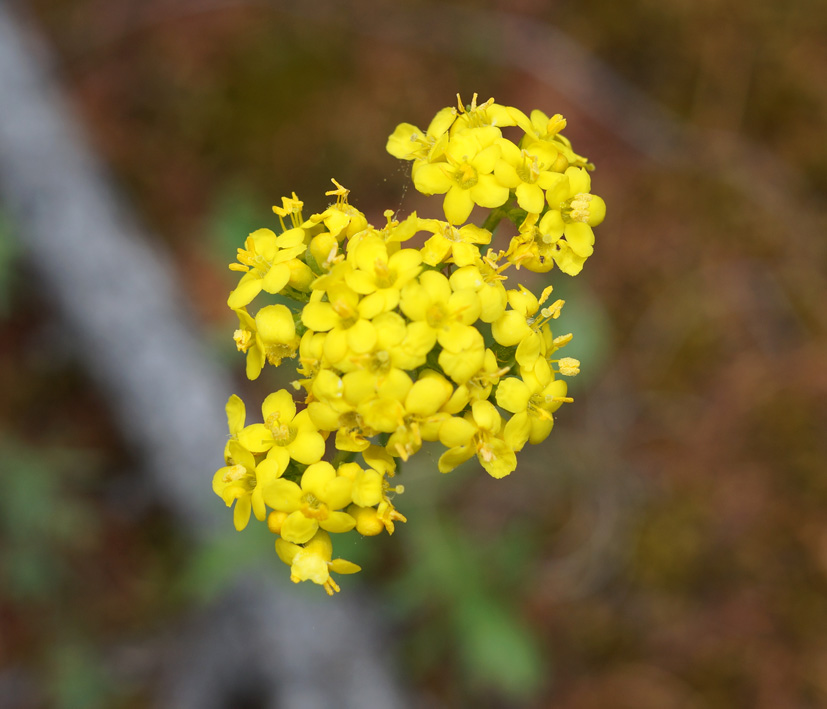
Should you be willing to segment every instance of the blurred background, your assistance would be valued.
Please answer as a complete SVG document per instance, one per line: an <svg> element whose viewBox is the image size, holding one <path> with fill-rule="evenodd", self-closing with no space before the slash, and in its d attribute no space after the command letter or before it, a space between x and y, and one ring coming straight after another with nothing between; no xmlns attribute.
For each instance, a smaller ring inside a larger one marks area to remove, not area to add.
<svg viewBox="0 0 827 709"><path fill-rule="evenodd" d="M236 0L34 0L17 5L52 55L52 66L92 146L156 250L172 260L180 298L217 367L231 374L250 411L279 379L271 370L251 386L231 337L236 319L224 304L235 277L226 268L249 230L275 224L270 207L295 189L310 213L323 209L332 176L351 189L351 201L377 225L385 208L436 216L440 208L409 188L408 168L384 152L386 137L403 120L424 127L439 108L472 97L565 115L575 150L594 161L593 188L609 205L592 257L576 280L554 271L546 278L567 301L557 331L575 333L566 353L583 363L548 442L524 451L515 474L498 482L473 465L439 477L433 451L405 470L399 508L409 519L391 538L347 539L336 552L363 565L361 575L343 578L341 597L364 590L381 611L396 675L413 706L681 709L827 707L827 104L827 5L817 1L527 0L440 3L405 0L345 3ZM111 396L97 385L26 249L27 235L0 202L0 707L155 707L165 649L182 622L254 565L284 574L267 531L234 532L228 510L224 533L198 548L145 478L139 454L112 413ZM200 471L206 489L221 460L221 439L214 443L214 467ZM253 691L234 706L265 707Z"/></svg>

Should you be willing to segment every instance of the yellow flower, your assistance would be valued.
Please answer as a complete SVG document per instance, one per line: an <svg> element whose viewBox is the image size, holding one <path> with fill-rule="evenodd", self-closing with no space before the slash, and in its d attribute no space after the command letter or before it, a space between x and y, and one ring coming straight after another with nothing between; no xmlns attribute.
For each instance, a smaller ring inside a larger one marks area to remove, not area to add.
<svg viewBox="0 0 827 709"><path fill-rule="evenodd" d="M460 333L477 320L480 312L480 304L475 292L471 290L463 290L453 291L449 281L443 274L435 271L424 271L417 280L406 285L401 292L400 309L411 321L423 323L432 330L443 347L449 346L460 338Z"/></svg>
<svg viewBox="0 0 827 709"><path fill-rule="evenodd" d="M414 249L401 249L389 256L388 247L384 240L378 235L370 235L360 241L356 247L348 251L348 262L354 267L344 272L344 280L355 293L365 296L359 304L359 310L363 317L370 319L395 308L399 301L400 289L418 275L421 269L422 254Z"/></svg>
<svg viewBox="0 0 827 709"><path fill-rule="evenodd" d="M267 396L262 405L264 423L247 426L239 434L239 440L251 451L258 453L268 451L272 448L280 448L286 451L289 457L305 465L319 461L324 453L325 442L309 417L307 410L296 413L296 406L290 393L286 390L280 390Z"/></svg>
<svg viewBox="0 0 827 709"><path fill-rule="evenodd" d="M291 567L291 580L295 583L308 580L319 585L323 586L328 595L332 595L340 590L339 586L330 576L330 572L342 574L352 574L361 570L359 566L343 559L332 560L332 545L329 535L320 529L311 540L304 546L287 542L282 539L277 539L275 545L277 554L282 561Z"/></svg>
<svg viewBox="0 0 827 709"><path fill-rule="evenodd" d="M515 450L499 435L502 428L502 418L494 406L488 401L475 401L472 405L471 412L462 419L454 417L444 422L440 429L439 440L449 449L439 458L438 467L441 473L450 472L458 465L476 454L481 465L492 477L501 478L511 473L516 467L516 459Z"/></svg>
<svg viewBox="0 0 827 709"><path fill-rule="evenodd" d="M438 357L438 362L443 371L455 382L460 385L465 383L483 366L485 355L485 343L482 335L475 327L456 327L441 338L442 349Z"/></svg>
<svg viewBox="0 0 827 709"><path fill-rule="evenodd" d="M593 250L593 230L605 217L605 203L591 192L590 165L561 134L565 119L477 100L475 93L469 105L441 109L424 132L408 122L398 125L385 146L393 156L412 161L411 176L417 191L440 196L446 220L398 217L392 209L384 212L386 223L375 228L348 200L349 191L337 182L326 195L336 201L306 220L296 193L274 206L283 234L260 228L248 236L231 269L244 273L227 301L240 320L233 340L246 357L248 378L257 378L266 362L276 366L298 354L297 374L290 387L268 395L262 404L263 423L248 423L244 403L235 395L226 404L229 434L224 450L224 466L214 474L213 489L233 510L234 526L244 528L253 512L277 537L276 550L295 582L310 580L332 594L340 589L330 574L357 572L359 566L334 557L330 534L352 531L367 536L395 532L395 523L406 521L393 502L405 489L395 481L397 462L419 454L425 441L444 445L437 467L443 474L475 456L489 475L500 479L515 470L518 450L544 439L552 429L556 409L569 399L564 377L578 374L580 361L556 354L573 336L554 336L550 328L564 304L561 299L549 304L551 285L537 295L523 285L507 288L507 269L578 273ZM506 250L490 247L496 227L504 219L518 230ZM249 304L262 291L281 297L251 314ZM477 206L491 210L482 226L465 223ZM508 126L524 131L518 143L502 136ZM296 301L287 308L281 298Z"/></svg>
<svg viewBox="0 0 827 709"><path fill-rule="evenodd" d="M509 262L514 264L518 269L524 267L533 272L544 273L554 268L555 257L559 255L560 249L559 243L560 235L556 234L544 234L537 225L540 215L528 213L520 226L518 235L514 236L505 255Z"/></svg>
<svg viewBox="0 0 827 709"><path fill-rule="evenodd" d="M478 105L477 100L478 94L474 93L470 105L463 105L459 94L457 95L458 111L458 116L451 129L452 134L464 130L482 127L492 127L496 128L516 125L513 117L507 107L494 103L494 99L490 98L486 101Z"/></svg>
<svg viewBox="0 0 827 709"><path fill-rule="evenodd" d="M391 455L401 458L406 461L420 449L423 440L437 441L440 424L450 415L438 412L453 394L453 386L442 374L426 368L407 393L404 400L404 415L399 426L393 431L386 444L385 450Z"/></svg>
<svg viewBox="0 0 827 709"><path fill-rule="evenodd" d="M449 260L460 267L469 266L480 261L479 245L485 245L490 243L492 237L491 232L475 225L469 224L459 228L439 220L426 220L422 219L420 224L424 230L431 232L433 236L427 240L422 249L422 259L427 265L435 266Z"/></svg>
<svg viewBox="0 0 827 709"><path fill-rule="evenodd" d="M225 446L224 457L226 463L230 464L230 457L229 442L238 440L238 434L244 427L246 416L246 408L244 403L238 395L232 394L228 400L225 409L228 422L229 438Z"/></svg>
<svg viewBox="0 0 827 709"><path fill-rule="evenodd" d="M527 441L533 444L539 443L548 436L552 429L554 420L552 415L563 403L573 401L566 396L567 386L566 381L553 379L544 382L530 372L522 372L522 379L511 377L503 379L497 387L496 400L500 407L514 414L505 427L504 438L517 451L521 450Z"/></svg>
<svg viewBox="0 0 827 709"><path fill-rule="evenodd" d="M355 530L363 536L376 536L386 529L382 519L380 517L376 508L372 507L361 507L354 504L349 507L347 511L354 519L356 523Z"/></svg>
<svg viewBox="0 0 827 709"><path fill-rule="evenodd" d="M498 182L492 172L501 152L499 145L494 142L499 132L494 128L492 134L482 128L460 133L452 137L445 149L446 162L424 163L414 171L413 178L416 189L425 194L445 194L443 209L447 220L453 225L465 223L475 204L490 208L500 207L508 200L509 190Z"/></svg>
<svg viewBox="0 0 827 709"><path fill-rule="evenodd" d="M355 525L355 520L348 514L340 511L352 502L353 481L344 476L339 476L330 463L322 461L308 466L301 478L301 486L292 481L281 478L273 480L263 490L263 499L269 506L278 511L288 513L281 527L281 536L286 541L299 544L307 543L320 528L330 532L341 533L351 530Z"/></svg>
<svg viewBox="0 0 827 709"><path fill-rule="evenodd" d="M436 343L436 334L421 323L406 324L405 319L396 312L388 312L375 317L372 322L376 333L376 340L370 351L359 354L354 354L338 362L336 368L346 373L362 370L371 376L381 379L393 369L413 370L425 363L427 355Z"/></svg>
<svg viewBox="0 0 827 709"><path fill-rule="evenodd" d="M328 332L324 342L324 354L331 363L335 364L351 354L364 354L372 349L376 341L376 331L371 322L363 316L360 310L360 296L342 282L331 286L327 292L328 302L313 300L305 305L302 311L302 320L305 326L316 332Z"/></svg>
<svg viewBox="0 0 827 709"><path fill-rule="evenodd" d="M231 293L227 302L229 307L235 310L247 306L262 289L271 294L278 294L290 281L292 273L289 262L305 252L306 246L304 242L305 231L299 227L289 230L278 236L269 229L259 229L248 236L244 249L238 248L238 264L230 264L230 270L245 271L237 286Z"/></svg>
<svg viewBox="0 0 827 709"><path fill-rule="evenodd" d="M522 141L524 148L537 142L547 142L560 152L559 161L554 171L561 172L571 165L581 167L593 168L586 158L578 155L573 152L570 141L560 133L568 124L561 114L556 114L549 118L544 112L534 109L528 118L522 111L509 106L509 112L517 125L523 129L526 134Z"/></svg>
<svg viewBox="0 0 827 709"><path fill-rule="evenodd" d="M384 526L389 535L393 534L395 530L395 521L407 522L406 517L397 511L389 498L385 498L377 507L377 516Z"/></svg>
<svg viewBox="0 0 827 709"><path fill-rule="evenodd" d="M505 310L507 302L506 288L502 285L505 278L501 273L502 267L497 266L490 258L487 257L475 265L468 265L458 269L451 274L449 281L453 291L471 290L476 293L480 306L480 319L485 322L490 323L498 319Z"/></svg>
<svg viewBox="0 0 827 709"><path fill-rule="evenodd" d="M387 224L378 233L390 247L399 248L399 245L415 236L421 229L421 219L417 217L416 211L400 222L392 219L393 213L391 210L387 210L383 213L387 220Z"/></svg>
<svg viewBox="0 0 827 709"><path fill-rule="evenodd" d="M539 316L534 316L538 309L548 298L552 291L552 286L546 287L539 300L521 284L518 290L508 291L508 299L512 309L505 312L502 317L492 324L492 335L497 342L506 347L517 345L515 356L516 361L522 368L532 370L538 358L545 356L550 332L547 326L549 320L558 318L564 304L564 300L557 300L550 306L542 309Z"/></svg>
<svg viewBox="0 0 827 709"><path fill-rule="evenodd" d="M286 468L289 458L283 455L281 451L274 451L257 464L252 453L237 441L231 440L228 445L229 461L230 465L223 467L216 472L213 479L213 489L229 508L235 501L234 516L234 527L240 531L246 527L252 510L261 522L266 518L266 509L262 490L270 483L279 478Z"/></svg>
<svg viewBox="0 0 827 709"><path fill-rule="evenodd" d="M339 241L349 238L367 228L368 224L365 215L347 202L349 190L340 185L335 179L331 179L336 189L326 192L326 196L336 196L336 202L321 213L312 215L306 225L323 224L334 237Z"/></svg>
<svg viewBox="0 0 827 709"><path fill-rule="evenodd" d="M371 468L364 469L355 462L341 464L338 469L338 474L352 481L352 500L355 505L362 507L372 507L379 504L383 497L383 487L384 479L381 473Z"/></svg>
<svg viewBox="0 0 827 709"><path fill-rule="evenodd" d="M387 152L398 159L409 160L431 160L438 159L440 155L436 146L455 120L457 113L453 107L446 107L438 112L424 133L414 125L407 123L400 123L388 139L386 146Z"/></svg>
<svg viewBox="0 0 827 709"><path fill-rule="evenodd" d="M335 446L337 450L352 451L362 451L370 445L368 438L377 432L370 429L356 409L344 397L344 383L336 373L328 369L322 369L312 383L310 390L316 401L310 401L307 410L311 420L319 430L331 431L336 430Z"/></svg>
<svg viewBox="0 0 827 709"><path fill-rule="evenodd" d="M553 170L559 154L549 143L537 142L522 150L509 140L501 139L498 143L502 152L502 156L495 166L494 173L499 183L515 192L519 207L530 213L540 213L545 205L545 190L555 186L558 173Z"/></svg>
<svg viewBox="0 0 827 709"><path fill-rule="evenodd" d="M405 490L400 486L391 487L387 481L383 479L381 485L381 500L376 507L354 504L349 507L347 511L356 521L356 531L365 536L374 536L384 531L393 534L396 521L407 522L406 518L394 508L391 498L391 494L401 494ZM372 446L362 454L368 464L385 474L392 475L392 471L395 464L390 456L383 449ZM376 499L375 479L371 478L370 490L371 494L370 501Z"/></svg>
<svg viewBox="0 0 827 709"><path fill-rule="evenodd" d="M304 222L302 215L303 202L297 196L294 191L291 197L282 197L282 207L273 206L272 211L278 216L283 231L287 231L288 229L283 218L289 217L293 228L302 226Z"/></svg>
<svg viewBox="0 0 827 709"><path fill-rule="evenodd" d="M240 322L240 326L233 335L238 350L247 353L246 368L247 377L252 380L258 378L265 361L275 366L279 366L283 358L290 358L294 357L300 341L296 334L293 316L287 307L279 304L266 306L260 309L253 319L244 308L235 310Z"/></svg>
<svg viewBox="0 0 827 709"><path fill-rule="evenodd" d="M592 229L603 221L606 211L605 202L598 196L589 194L591 183L590 177L584 168L571 167L558 177L557 184L547 189L546 194L550 209L541 218L538 228L545 243L557 243L559 251L553 256L561 270L569 275L576 275L582 268L583 262L593 253L594 235ZM565 247L557 241L565 237Z"/></svg>
<svg viewBox="0 0 827 709"><path fill-rule="evenodd" d="M480 401L488 399L494 385L509 371L509 367L501 367L497 360L496 356L492 350L486 349L484 354L483 365L465 382L458 385L448 401L442 406L442 410L450 414L456 414L464 410L469 403L475 401Z"/></svg>
<svg viewBox="0 0 827 709"><path fill-rule="evenodd" d="M325 334L313 332L312 330L307 330L301 338L300 342L298 355L300 365L297 369L297 373L303 375L306 379L299 380L299 384L306 388L320 370L322 366L326 364L323 353Z"/></svg>

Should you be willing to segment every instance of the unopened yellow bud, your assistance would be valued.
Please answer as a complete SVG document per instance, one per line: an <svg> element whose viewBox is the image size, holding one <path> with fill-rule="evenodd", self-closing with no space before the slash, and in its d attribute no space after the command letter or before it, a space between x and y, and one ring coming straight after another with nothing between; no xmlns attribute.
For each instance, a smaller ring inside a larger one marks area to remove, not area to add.
<svg viewBox="0 0 827 709"><path fill-rule="evenodd" d="M356 521L356 531L363 536L376 536L385 530L385 524L380 518L375 508L371 507L360 507L356 505L352 505L348 508L348 512Z"/></svg>
<svg viewBox="0 0 827 709"><path fill-rule="evenodd" d="M566 119L560 114L554 114L549 120L546 130L549 137L553 137L565 128L567 124Z"/></svg>
<svg viewBox="0 0 827 709"><path fill-rule="evenodd" d="M557 157L552 165L551 172L564 173L569 166L569 161L562 153L558 153Z"/></svg>
<svg viewBox="0 0 827 709"><path fill-rule="evenodd" d="M336 238L330 233L325 232L316 236L311 240L309 249L318 266L324 270L328 269L333 260L337 256L339 243Z"/></svg>
<svg viewBox="0 0 827 709"><path fill-rule="evenodd" d="M299 291L305 292L310 290L310 285L316 276L305 262L294 259L287 263L290 270L290 276L288 282L289 286Z"/></svg>
<svg viewBox="0 0 827 709"><path fill-rule="evenodd" d="M278 511L275 510L270 512L267 518L267 525L270 531L276 534L280 534L284 522L288 516L286 512Z"/></svg>

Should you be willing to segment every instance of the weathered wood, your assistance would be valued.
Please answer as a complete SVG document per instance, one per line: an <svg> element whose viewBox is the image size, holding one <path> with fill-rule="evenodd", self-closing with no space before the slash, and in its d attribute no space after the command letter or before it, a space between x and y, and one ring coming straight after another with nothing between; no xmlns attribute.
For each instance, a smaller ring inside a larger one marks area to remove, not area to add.
<svg viewBox="0 0 827 709"><path fill-rule="evenodd" d="M211 473L220 465L221 441L227 436L224 405L231 388L228 375L211 360L194 327L168 260L158 247L153 248L127 207L119 200L105 171L90 150L79 125L49 70L47 52L6 2L0 1L0 191L4 206L15 223L26 258L63 317L92 380L104 392L124 436L143 458L155 492L198 543L207 543L216 534L232 534L231 516L210 490ZM322 707L401 707L405 701L392 678L381 625L374 612L375 604L352 596L309 601L292 593L292 584L274 582L275 574L263 573L254 579L240 579L233 591L216 606L200 615L180 647L189 653L174 660L162 704L182 709L225 706L234 685L260 687L273 706L291 709Z"/></svg>

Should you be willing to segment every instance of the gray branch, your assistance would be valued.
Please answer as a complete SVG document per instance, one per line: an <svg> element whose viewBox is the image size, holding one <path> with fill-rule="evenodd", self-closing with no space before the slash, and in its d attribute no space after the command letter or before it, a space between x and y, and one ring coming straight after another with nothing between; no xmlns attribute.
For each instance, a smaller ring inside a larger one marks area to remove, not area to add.
<svg viewBox="0 0 827 709"><path fill-rule="evenodd" d="M91 152L79 126L53 78L47 54L7 2L0 0L0 194L21 238L22 247L41 284L57 306L94 381L106 395L123 435L144 457L154 491L199 543L208 543L217 534L233 534L227 511L210 490L211 475L220 462L221 444L227 434L223 408L231 388L228 375L210 359L185 309L169 262L159 248L153 248L127 208L118 199L103 168ZM178 709L224 707L234 686L256 683L274 706L301 709L320 707L400 707L405 703L387 664L387 635L367 598L324 598L315 603L297 597L266 573L241 582L181 640L187 661L178 661L163 702Z"/></svg>

